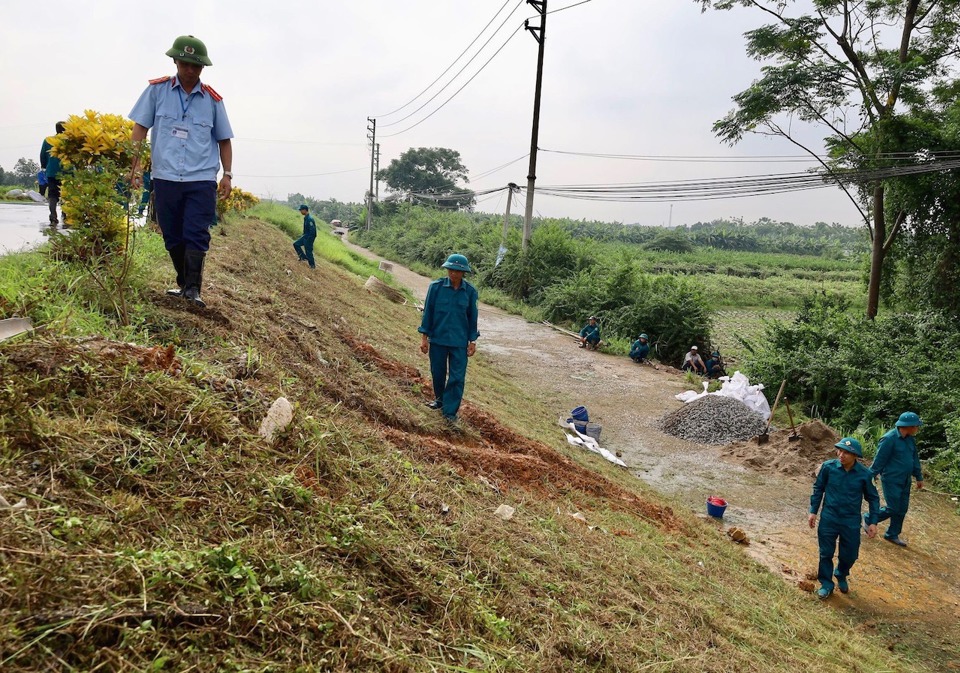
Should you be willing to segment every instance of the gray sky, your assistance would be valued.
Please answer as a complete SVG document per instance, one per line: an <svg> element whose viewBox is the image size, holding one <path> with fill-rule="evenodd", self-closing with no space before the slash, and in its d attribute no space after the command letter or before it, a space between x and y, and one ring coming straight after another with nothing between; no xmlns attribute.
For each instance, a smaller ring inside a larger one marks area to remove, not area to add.
<svg viewBox="0 0 960 673"><path fill-rule="evenodd" d="M429 93L395 115L385 116L417 95L450 65L504 4L504 0L298 0L275 3L247 0L174 2L139 9L128 2L101 0L95 4L48 0L5 14L0 30L0 62L5 63L0 112L0 165L10 171L20 156L37 159L40 144L58 119L90 109L127 115L149 79L175 73L171 60L163 55L178 34L193 34L206 42L213 64L201 77L224 97L234 132L234 185L262 196L282 198L295 191L317 198L361 202L368 183L367 116L377 116L382 168L409 147L446 147L459 151L473 178L518 158L529 151L537 50L533 36L517 27L536 12L523 3L475 60L454 83L410 119L387 127L418 107L456 73L520 0L511 0L470 52ZM731 96L747 87L761 67L745 56L742 32L756 26L760 15L746 11L700 13L694 0L593 0L560 12L579 0L549 0L539 147L550 150L643 156L728 157L799 154L787 141L754 136L732 149L720 144L711 131L712 123L732 108ZM536 184L630 183L800 171L807 163L738 163L613 160L540 152ZM858 213L838 190L828 189L783 195L673 204L673 225L723 217L771 218L805 224L823 221L859 225ZM601 203L537 196L534 208L539 215L665 225L671 217L670 203L638 204ZM469 184L477 191L514 182L526 186L526 158ZM502 51L456 97L420 125L404 131L449 98L506 41ZM506 198L499 193L478 204L479 211L503 211ZM817 146L820 134L810 129L804 138Z"/></svg>

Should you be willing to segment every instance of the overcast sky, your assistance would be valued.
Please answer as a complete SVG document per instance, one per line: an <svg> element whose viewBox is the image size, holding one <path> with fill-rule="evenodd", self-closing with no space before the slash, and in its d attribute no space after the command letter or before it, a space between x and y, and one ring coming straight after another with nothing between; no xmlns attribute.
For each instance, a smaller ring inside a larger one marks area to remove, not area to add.
<svg viewBox="0 0 960 673"><path fill-rule="evenodd" d="M19 157L38 158L40 144L58 119L90 109L127 115L149 79L176 72L165 52L178 34L193 34L205 42L214 65L205 69L201 78L223 95L234 131L234 185L261 196L285 199L289 193L360 202L368 185L367 116L377 116L382 168L410 147L447 147L458 151L471 176L478 176L527 154L530 144L537 42L518 26L536 14L531 6L512 0L471 50L428 94L394 115L386 115L411 100L444 71L504 5L504 0L286 0L282 2L196 0L143 6L111 0L88 3L50 0L5 12L0 28L0 62L4 63L0 113L0 166L10 171ZM753 136L731 149L714 138L710 126L732 108L731 97L757 77L760 65L744 56L744 31L756 26L761 17L747 10L701 14L694 0L593 0L558 12L580 0L549 0L539 146L546 150L645 156L726 157L799 154L787 141ZM534 210L539 215L651 224L690 224L720 217L771 218L807 225L820 221L859 225L858 213L838 190L828 189L777 196L673 203L644 204L597 203L537 195ZM588 158L541 151L536 184L632 183L799 171L808 163L720 163L712 161L643 161ZM477 191L514 183L526 186L527 158L469 183ZM519 3L499 33L455 82L408 120L389 126L421 105L459 70ZM415 128L404 130L438 108L505 43L501 52L452 100ZM502 212L506 198L500 193L478 203L478 210ZM820 135L811 129L803 137L815 145Z"/></svg>

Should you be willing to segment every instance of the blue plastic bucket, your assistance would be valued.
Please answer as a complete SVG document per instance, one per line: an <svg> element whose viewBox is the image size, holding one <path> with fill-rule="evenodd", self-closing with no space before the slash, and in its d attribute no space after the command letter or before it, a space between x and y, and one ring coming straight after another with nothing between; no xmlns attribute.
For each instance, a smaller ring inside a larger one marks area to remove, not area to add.
<svg viewBox="0 0 960 673"><path fill-rule="evenodd" d="M578 406L571 411L571 418L568 418L567 422L573 422L576 430L582 434L586 434L587 426L586 424L589 420L588 412L585 406Z"/></svg>
<svg viewBox="0 0 960 673"><path fill-rule="evenodd" d="M710 496L706 501L707 512L709 516L717 518L722 518L728 503L724 499L714 496Z"/></svg>

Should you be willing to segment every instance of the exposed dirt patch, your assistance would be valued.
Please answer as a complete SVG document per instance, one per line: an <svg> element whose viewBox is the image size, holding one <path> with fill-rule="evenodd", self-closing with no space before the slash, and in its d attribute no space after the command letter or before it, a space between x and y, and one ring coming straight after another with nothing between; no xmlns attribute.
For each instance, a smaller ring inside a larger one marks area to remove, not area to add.
<svg viewBox="0 0 960 673"><path fill-rule="evenodd" d="M550 447L522 436L500 423L496 418L467 402L460 409L461 430L445 430L441 437L424 428L416 432L408 425L383 428L382 435L395 445L415 452L423 460L453 464L464 473L484 478L500 491L518 488L532 490L549 497L579 491L604 500L604 505L638 514L666 530L681 530L682 524L670 508L648 502L563 456ZM358 360L373 364L385 375L403 384L419 382L427 386L417 369L384 357L372 346L353 337L343 335Z"/></svg>
<svg viewBox="0 0 960 673"><path fill-rule="evenodd" d="M820 465L826 460L834 457L835 451L834 445L839 441L840 437L833 429L818 420L813 420L797 427L796 433L789 429L769 433L769 442L760 445L755 439L728 445L721 449L721 455L752 468L769 472L775 472L785 476L806 481L815 478Z"/></svg>

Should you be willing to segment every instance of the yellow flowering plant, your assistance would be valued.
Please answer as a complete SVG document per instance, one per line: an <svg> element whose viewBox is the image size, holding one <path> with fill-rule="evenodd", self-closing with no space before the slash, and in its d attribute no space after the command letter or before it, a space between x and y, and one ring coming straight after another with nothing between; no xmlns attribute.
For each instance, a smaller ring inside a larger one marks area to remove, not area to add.
<svg viewBox="0 0 960 673"><path fill-rule="evenodd" d="M74 230L69 236L53 235L50 252L58 258L79 263L87 267L91 281L99 288L101 299L110 303L124 324L128 324L128 302L132 265L133 222L130 216L130 201L141 196L131 194L129 180L131 168L138 153L141 165L148 161L149 149L146 143L136 145L132 140L133 122L119 115L86 110L83 115L71 115L64 124L64 131L51 138L51 153L60 163L61 200L65 226Z"/></svg>
<svg viewBox="0 0 960 673"><path fill-rule="evenodd" d="M217 201L217 211L218 219L223 219L226 214L233 213L241 213L259 203L260 199L251 193L238 188L233 188L228 198Z"/></svg>
<svg viewBox="0 0 960 673"><path fill-rule="evenodd" d="M85 256L123 249L128 241L131 225L128 215L130 196L127 179L137 148L131 140L133 122L119 115L88 110L82 115L71 115L64 124L65 130L51 138L51 155L61 161L61 197L66 226L80 230L86 245L77 247L73 252ZM140 151L144 153L148 151L145 144Z"/></svg>

